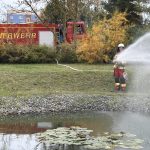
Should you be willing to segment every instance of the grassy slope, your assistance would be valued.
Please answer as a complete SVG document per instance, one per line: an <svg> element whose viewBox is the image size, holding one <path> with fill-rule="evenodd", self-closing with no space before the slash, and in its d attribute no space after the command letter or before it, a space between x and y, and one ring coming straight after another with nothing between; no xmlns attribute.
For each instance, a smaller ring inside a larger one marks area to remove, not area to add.
<svg viewBox="0 0 150 150"><path fill-rule="evenodd" d="M72 64L69 66L79 69L86 70L84 71L75 71L65 67L56 65L54 64L46 64L24 65L7 65L1 64L0 67L0 96L26 96L39 95L58 94L65 93L63 94L71 93L76 94L80 93L93 94L106 94L110 95L113 94L113 82L114 84L112 73L112 65L96 65L76 64Z"/></svg>

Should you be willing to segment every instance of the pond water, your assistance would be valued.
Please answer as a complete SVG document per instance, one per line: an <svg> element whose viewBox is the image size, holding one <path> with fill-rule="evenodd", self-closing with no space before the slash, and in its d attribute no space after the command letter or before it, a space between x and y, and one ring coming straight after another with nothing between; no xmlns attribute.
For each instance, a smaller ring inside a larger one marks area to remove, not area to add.
<svg viewBox="0 0 150 150"><path fill-rule="evenodd" d="M150 114L146 114L129 112L88 112L84 113L62 114L55 114L39 115L31 116L3 117L0 118L0 150L47 150L44 145L40 144L39 143L34 133L44 132L48 129L54 129L58 127L62 127L79 126L85 128L85 127L89 129L93 130L92 136L98 136L103 135L104 132L117 133L121 131L131 133L137 135L135 136L145 141L142 145L144 148L144 150L150 150ZM71 147L67 146L62 146L58 145L57 147L52 147L48 149L53 150L78 150L81 148L74 146ZM118 150L123 150L122 148Z"/></svg>

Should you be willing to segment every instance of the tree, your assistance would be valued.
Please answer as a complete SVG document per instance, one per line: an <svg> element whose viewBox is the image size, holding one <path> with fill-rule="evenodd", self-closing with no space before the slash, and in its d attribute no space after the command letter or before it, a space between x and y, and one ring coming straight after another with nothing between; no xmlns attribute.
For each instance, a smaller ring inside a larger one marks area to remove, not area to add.
<svg viewBox="0 0 150 150"><path fill-rule="evenodd" d="M87 61L88 63L101 62L109 62L112 56L109 54L114 52L112 50L120 43L125 43L127 39L127 34L128 24L127 26L128 21L126 19L126 13L118 13L116 12L112 17L111 19L107 19L105 18L101 21L94 23L94 24L90 32L88 34L87 32L87 37L82 41L79 44L76 51L78 56L79 60Z"/></svg>
<svg viewBox="0 0 150 150"><path fill-rule="evenodd" d="M62 18L58 20L62 20L65 18L66 22L68 20L77 21L81 20L84 21L90 25L95 21L101 19L103 15L102 10L99 6L100 4L99 0L51 0L47 5L44 11L44 13L45 17L50 19L51 17L52 22L57 22L57 18Z"/></svg>
<svg viewBox="0 0 150 150"><path fill-rule="evenodd" d="M140 5L139 0L108 0L108 2L104 2L104 4L103 2L104 8L108 13L110 17L115 11L122 12L126 12L127 14L127 16L126 17L129 22L129 23L140 24L142 23L142 18L141 14L142 10L142 6Z"/></svg>
<svg viewBox="0 0 150 150"><path fill-rule="evenodd" d="M76 21L80 20L80 15L81 11L80 13L82 6L83 8L83 4L81 0L51 0L47 5L44 11L43 12L46 18L48 18L52 21L50 22L57 22L59 20L63 20L67 21L68 20ZM63 22L65 22L63 21L61 21Z"/></svg>
<svg viewBox="0 0 150 150"><path fill-rule="evenodd" d="M53 23L57 23L64 20L65 18L66 9L65 6L65 1L61 0L52 0L48 3L47 4L43 12L44 18L48 20L49 22Z"/></svg>
<svg viewBox="0 0 150 150"><path fill-rule="evenodd" d="M84 0L83 2L83 6L80 13L80 18L86 22L88 26L92 26L94 22L104 18L105 14L105 12L103 8L101 6L101 0Z"/></svg>

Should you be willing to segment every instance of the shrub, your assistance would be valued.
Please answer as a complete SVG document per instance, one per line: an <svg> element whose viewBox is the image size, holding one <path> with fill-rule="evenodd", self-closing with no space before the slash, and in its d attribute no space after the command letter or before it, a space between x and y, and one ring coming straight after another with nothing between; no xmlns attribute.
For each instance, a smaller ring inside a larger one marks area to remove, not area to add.
<svg viewBox="0 0 150 150"><path fill-rule="evenodd" d="M60 45L57 47L57 59L62 63L76 63L77 62L76 47L76 43L68 44L69 43L64 43Z"/></svg>
<svg viewBox="0 0 150 150"><path fill-rule="evenodd" d="M126 17L126 13L115 13L112 18L108 19L104 18L104 19L98 22L94 23L93 28L92 26L91 32L88 32L86 37L84 40L80 42L78 47L77 48L77 53L79 61L83 61L82 60L89 62L87 63L105 62L109 62L111 58L111 54L113 49L120 43L126 43L127 37L127 33L128 27L127 22L128 22L125 17Z"/></svg>
<svg viewBox="0 0 150 150"><path fill-rule="evenodd" d="M129 35L128 44L130 44L134 42L140 37L144 35L146 33L150 31L150 24L144 24L142 25L134 25L129 28L128 33Z"/></svg>
<svg viewBox="0 0 150 150"><path fill-rule="evenodd" d="M4 45L0 45L0 62L3 63L50 63L55 62L56 54L56 50L53 48L48 47L44 46L40 46L32 45L28 46L18 45L6 44Z"/></svg>

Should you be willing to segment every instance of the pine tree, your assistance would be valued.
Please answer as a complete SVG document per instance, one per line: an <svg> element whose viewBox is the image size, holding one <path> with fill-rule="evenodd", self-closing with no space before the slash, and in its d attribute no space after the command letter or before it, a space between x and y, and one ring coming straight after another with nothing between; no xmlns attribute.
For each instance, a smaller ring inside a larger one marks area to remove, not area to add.
<svg viewBox="0 0 150 150"><path fill-rule="evenodd" d="M44 13L44 18L50 22L51 23L57 23L61 21L63 21L63 20L65 17L66 12L65 3L63 0L51 0L47 5L43 13Z"/></svg>
<svg viewBox="0 0 150 150"><path fill-rule="evenodd" d="M142 22L141 11L142 13L142 7L139 3L139 0L108 0L108 2L104 2L103 5L104 3L104 9L108 12L110 17L111 17L111 13L112 15L115 11L122 12L126 12L127 14L126 19L127 17L127 20L131 23L137 24L141 24Z"/></svg>

